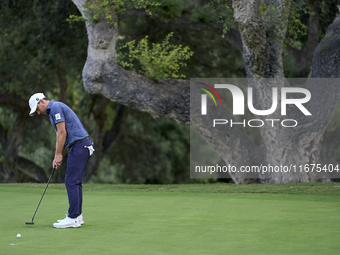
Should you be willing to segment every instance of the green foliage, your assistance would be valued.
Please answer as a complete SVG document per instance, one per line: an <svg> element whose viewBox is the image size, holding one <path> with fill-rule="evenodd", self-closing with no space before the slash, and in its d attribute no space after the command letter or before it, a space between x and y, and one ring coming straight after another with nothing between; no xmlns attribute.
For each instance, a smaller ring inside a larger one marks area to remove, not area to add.
<svg viewBox="0 0 340 255"><path fill-rule="evenodd" d="M340 3L339 2L338 0L318 0L319 6L321 10L319 23L320 21L319 32L319 38L321 41L324 36L329 25L330 24L335 20L333 19L339 15L338 7L336 6Z"/></svg>
<svg viewBox="0 0 340 255"><path fill-rule="evenodd" d="M279 40L283 38L279 36L278 31L284 29L284 25L282 21L282 17L283 13L281 13L281 8L271 4L263 3L260 7L260 12L265 24L266 31L267 35L275 40Z"/></svg>
<svg viewBox="0 0 340 255"><path fill-rule="evenodd" d="M270 4L262 3L260 9L261 15L265 23L267 35L271 38L276 41L284 40L284 47L289 46L299 49L303 46L300 37L306 35L308 26L302 21L302 16L306 14L313 15L309 10L309 6L302 0L295 1L291 1L291 6L289 16L277 6ZM215 22L222 23L223 27L222 32L222 38L231 29L239 29L234 19L234 14L231 0L211 0L206 4L204 6L205 14L208 15L212 12L216 16L208 22ZM285 38L279 35L278 31L284 29L283 17L287 15L288 16L287 35Z"/></svg>
<svg viewBox="0 0 340 255"><path fill-rule="evenodd" d="M307 14L312 15L312 14L309 10L309 6L302 0L296 1L291 1L291 5L290 10L288 17L287 30L287 36L284 37L277 32L285 29L285 23L283 19L287 14L280 8L271 4L262 4L260 8L261 15L265 21L266 29L268 36L277 41L284 40L284 47L290 46L294 48L301 49L302 43L299 37L306 35L308 26L304 24L301 18L303 14Z"/></svg>
<svg viewBox="0 0 340 255"><path fill-rule="evenodd" d="M110 154L103 161L100 166L100 170L91 178L90 182L113 183L147 183L151 184L168 183L185 183L190 182L189 169L189 151L190 145L189 128L171 121L159 119L154 119L148 114L131 110L121 135Z"/></svg>
<svg viewBox="0 0 340 255"><path fill-rule="evenodd" d="M70 15L68 21L72 22L77 21L85 22L83 21L97 22L102 19L106 20L109 24L113 25L117 25L116 18L115 18L117 14L126 12L127 8L143 9L150 15L152 15L152 8L160 4L156 2L151 2L147 0L92 0L87 3L83 5L88 10L87 17L83 18L82 16Z"/></svg>
<svg viewBox="0 0 340 255"><path fill-rule="evenodd" d="M288 78L298 77L301 78L301 76L299 75L301 72L305 67L306 66L305 63L296 63L296 61L294 57L294 53L286 51L283 55L283 63L285 76Z"/></svg>
<svg viewBox="0 0 340 255"><path fill-rule="evenodd" d="M72 14L65 20L71 23L74 22L85 22L88 20L82 16L74 15Z"/></svg>
<svg viewBox="0 0 340 255"><path fill-rule="evenodd" d="M215 14L215 18L216 16L218 18L217 22L222 24L223 26L222 33L222 37L224 37L227 32L231 29L237 29L237 25L234 19L232 4L232 0L210 0L204 7L207 13L208 12Z"/></svg>
<svg viewBox="0 0 340 255"><path fill-rule="evenodd" d="M84 24L66 22L67 17L80 14L72 2L68 0L61 0L46 3L42 0L22 1L4 0L0 5L0 55L0 79L1 93L13 93L27 100L34 91L43 91L49 99L59 100L60 87L56 69L61 68L65 69L68 86L67 91L67 103L76 113L93 139L97 129L93 113L99 102L96 95L91 95L85 92L81 80L81 71L86 59L87 38ZM119 182L126 182L173 183L190 181L187 170L188 158L188 130L178 124L171 122L165 125L162 120L155 120L146 114L140 115L136 111L128 122L126 131L114 149L114 153L107 155L100 165L98 175L94 176L94 181ZM19 156L34 162L47 171L50 170L55 148L55 132L46 116L37 116L28 119L22 141L19 147ZM0 106L0 122L6 132L7 136L11 135L17 112L8 106ZM104 119L104 131L108 130L112 125L118 104L111 103L105 110ZM63 181L61 169L56 175L57 181ZM0 149L0 162L5 162L6 158ZM138 162L130 162L132 157L138 158ZM128 170L135 166L134 172L130 174ZM100 146L99 141L94 140L96 146ZM139 150L139 144L146 150ZM129 26L136 26L133 22Z"/></svg>
<svg viewBox="0 0 340 255"><path fill-rule="evenodd" d="M29 98L30 94L36 90L47 90L60 84L56 76L56 69L63 68L70 73L77 73L82 67L86 58L86 35L83 26L66 23L66 19L70 14L78 12L74 4L67 0L63 0L42 4L43 1L37 0L28 1L24 0L19 1L5 0L0 3L0 56L0 82L3 93L15 93L25 98Z"/></svg>
<svg viewBox="0 0 340 255"><path fill-rule="evenodd" d="M63 69L67 77L68 84L76 83L81 87L79 76L86 58L87 37L83 24L71 24L65 21L69 15L79 13L75 5L69 0L48 1L40 0L2 0L0 4L0 81L1 93L8 93L16 95L26 100L35 92L44 92L48 98L58 100L60 91L57 70ZM33 162L46 170L50 169L55 147L55 132L46 116L37 116L28 120L17 155ZM6 132L6 138L10 140L13 128L13 124L18 115L17 109L12 110L11 104L1 105L0 112L0 122ZM0 158L3 158L2 153L0 150Z"/></svg>
<svg viewBox="0 0 340 255"><path fill-rule="evenodd" d="M132 13L127 13L119 16L119 35L116 46L116 51L117 55L123 54L125 56L122 60L128 63L128 48L121 49L121 46L132 40L138 41L148 36L149 42L161 42L169 33L174 32L170 40L173 44L189 46L194 53L192 57L186 61L187 66L181 67L180 72L186 76L186 78L193 77L245 77L244 63L241 52L230 44L229 41L221 37L221 30L215 26L218 17L215 12L212 12L212 8L205 8L196 1L192 0L157 0L161 5L153 8L153 15L135 15ZM141 69L140 65L137 60L133 65L137 72Z"/></svg>
<svg viewBox="0 0 340 255"><path fill-rule="evenodd" d="M157 4L149 1L106 1L92 0L88 5L96 20L107 19L115 23L115 15L119 15L119 31L121 39L117 40L117 57L138 72L161 79L165 76L159 66L165 62L170 66L177 64L171 58L180 56L184 47L180 46L173 54L167 53L161 43L151 47L149 42L160 42L167 36L167 48L171 43L175 45L188 45L195 53L183 66L178 65L182 74L177 73L178 77L184 74L188 77L244 77L244 65L242 55L225 40L221 38L221 29L216 29L215 22L223 23L223 33L235 27L230 0L216 0L203 7L197 0L157 0ZM59 82L56 73L56 68L65 68L68 83L67 96L67 104L74 109L92 136L97 128L92 114L98 103L96 97L85 92L82 86L81 73L86 57L87 38L84 24L71 23L65 22L67 17L81 21L85 21L71 1L67 0L50 1L36 0L3 0L0 4L0 79L1 93L12 93L28 99L33 91L44 91L48 97L58 100L59 92ZM189 133L187 128L165 120L154 120L148 114L135 112L128 117L125 129L109 155L101 162L99 171L91 181L115 183L177 183L190 182L188 167ZM19 151L19 155L35 162L46 169L50 169L55 145L55 132L45 115L29 119ZM298 47L306 38L304 27L311 13L305 11L307 7L300 0L301 7L296 6L299 2L293 3L288 28L288 36L292 39L291 43ZM320 39L324 36L326 28L333 20L337 9L333 9L337 1L319 1L322 11L320 15ZM16 111L3 105L0 109L0 122L8 135L11 134L16 115ZM105 110L105 131L111 127L118 106L110 104ZM272 19L275 25L275 8L268 6L262 8L263 15L268 15L267 20ZM125 10L138 7L150 10L147 15L131 15ZM138 57L134 59L129 58L130 46L120 47L125 43L133 40L138 41L142 39L142 44L133 43L131 48ZM170 58L162 61L157 58L155 64L150 56L158 52ZM141 61L152 68L156 67L160 69L147 74L143 68ZM0 161L6 161L0 149ZM154 3L154 5L143 5L142 3ZM269 16L271 10L274 17ZM169 71L169 67L162 67Z"/></svg>
<svg viewBox="0 0 340 255"><path fill-rule="evenodd" d="M122 182L117 178L117 172L122 171L124 171L120 165L116 164L113 162L111 162L111 158L108 154L100 163L99 170L96 174L92 175L91 180L90 178L89 183L97 183L114 184Z"/></svg>
<svg viewBox="0 0 340 255"><path fill-rule="evenodd" d="M129 68L135 71L136 60L141 67L140 73L154 80L160 80L166 78L185 78L185 75L179 73L180 68L187 65L184 61L190 59L193 53L188 46L184 47L181 45L174 45L169 43L169 40L173 33L169 33L162 43L152 43L152 47L149 49L148 35L136 45L135 40L129 42L120 48L122 50L127 48L128 52L125 54L118 54L116 59L119 64L126 68ZM124 61L127 55L129 60Z"/></svg>
<svg viewBox="0 0 340 255"><path fill-rule="evenodd" d="M16 114L14 110L10 108L4 107L0 107L0 120L1 126L4 132L8 135L9 135L12 133L12 129L16 119Z"/></svg>
<svg viewBox="0 0 340 255"><path fill-rule="evenodd" d="M308 25L304 24L302 19L302 15L306 14L311 15L315 15L314 13L310 12L310 7L305 2L305 1L300 0L296 2L292 0L290 14L288 20L287 32L288 34L285 39L285 43L286 47L288 45L294 48L301 49L302 45L300 38L302 36L308 35L307 34Z"/></svg>
<svg viewBox="0 0 340 255"><path fill-rule="evenodd" d="M321 48L322 51L326 50L329 46L329 41L331 40L332 36L333 35L328 35L322 43Z"/></svg>
<svg viewBox="0 0 340 255"><path fill-rule="evenodd" d="M154 7L153 10L152 17L157 20L161 22L167 22L169 23L175 19L181 18L183 16L187 16L191 19L192 10L195 9L195 5L193 1L183 0L174 0L170 1L166 0L158 0L156 1L160 4L159 5Z"/></svg>
<svg viewBox="0 0 340 255"><path fill-rule="evenodd" d="M123 1L119 0L115 0L111 1L107 0L93 0L84 5L84 7L88 9L89 13L88 14L91 21L97 22L101 19L104 19L108 21L108 23L117 25L114 16L115 11L117 12L119 8L125 7Z"/></svg>

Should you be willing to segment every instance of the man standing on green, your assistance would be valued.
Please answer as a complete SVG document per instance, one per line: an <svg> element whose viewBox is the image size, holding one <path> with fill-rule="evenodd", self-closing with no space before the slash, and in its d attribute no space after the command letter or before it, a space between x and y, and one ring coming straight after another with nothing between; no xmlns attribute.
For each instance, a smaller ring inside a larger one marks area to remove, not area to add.
<svg viewBox="0 0 340 255"><path fill-rule="evenodd" d="M59 220L53 224L53 227L58 228L74 228L79 227L84 223L82 213L82 182L84 170L89 159L94 151L93 144L90 139L88 134L76 114L66 104L52 100L48 100L43 93L35 93L29 100L29 105L31 110L29 115L32 116L36 113L47 115L56 132L56 143L55 156L53 162L53 168L57 169L61 165L63 158L62 153L65 147L69 147L69 152L67 162L67 166L65 178L65 184L67 191L69 204L68 214L64 220Z"/></svg>

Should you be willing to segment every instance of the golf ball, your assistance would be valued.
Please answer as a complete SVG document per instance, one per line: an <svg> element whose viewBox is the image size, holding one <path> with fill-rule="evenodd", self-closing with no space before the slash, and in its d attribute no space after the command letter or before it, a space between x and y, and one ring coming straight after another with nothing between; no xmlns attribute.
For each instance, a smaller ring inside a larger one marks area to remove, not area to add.
<svg viewBox="0 0 340 255"><path fill-rule="evenodd" d="M17 238L20 238L21 236L21 234L17 234Z"/></svg>

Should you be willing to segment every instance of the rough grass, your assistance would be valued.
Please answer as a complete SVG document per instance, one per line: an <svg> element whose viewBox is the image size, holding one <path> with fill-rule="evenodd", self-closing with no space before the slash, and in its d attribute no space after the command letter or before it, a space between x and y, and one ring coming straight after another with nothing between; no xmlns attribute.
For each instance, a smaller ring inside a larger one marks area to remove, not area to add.
<svg viewBox="0 0 340 255"><path fill-rule="evenodd" d="M53 229L52 224L58 219L63 218L67 210L67 198L64 186L59 184L50 184L35 218L33 226L24 225L26 221L30 221L45 186L44 184L0 184L1 225L0 238L0 254L196 254L339 254L338 235L340 228L340 183L317 183L299 184L292 184L268 185L202 184L180 185L106 185L92 184L84 185L84 215L85 225L78 229ZM19 232L23 236L19 239L15 237Z"/></svg>

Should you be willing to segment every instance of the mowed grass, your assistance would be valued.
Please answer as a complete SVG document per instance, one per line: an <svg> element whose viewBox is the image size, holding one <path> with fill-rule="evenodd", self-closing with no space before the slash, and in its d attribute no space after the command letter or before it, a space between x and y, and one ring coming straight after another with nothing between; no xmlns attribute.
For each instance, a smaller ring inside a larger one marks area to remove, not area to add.
<svg viewBox="0 0 340 255"><path fill-rule="evenodd" d="M85 224L77 229L55 229L51 226L56 220L64 218L68 207L66 191L62 184L50 184L36 215L33 226L25 225L25 221L30 221L46 184L0 184L0 204L1 208L0 227L0 254L145 254L149 255L154 254L251 254L339 254L340 212L340 183L321 183L293 184L266 185L202 184L174 185L103 185L87 184L83 186L84 194L83 212ZM15 237L19 232L23 236L20 238Z"/></svg>

